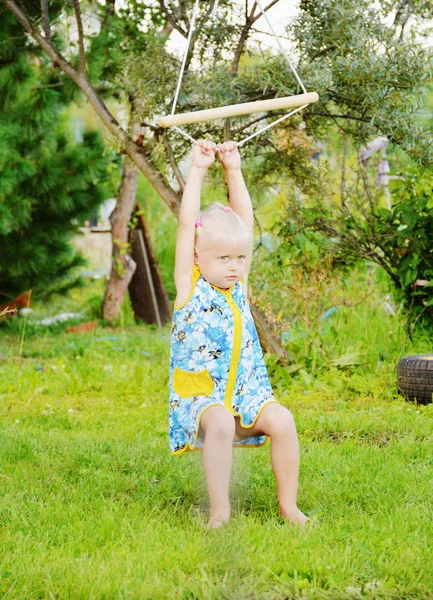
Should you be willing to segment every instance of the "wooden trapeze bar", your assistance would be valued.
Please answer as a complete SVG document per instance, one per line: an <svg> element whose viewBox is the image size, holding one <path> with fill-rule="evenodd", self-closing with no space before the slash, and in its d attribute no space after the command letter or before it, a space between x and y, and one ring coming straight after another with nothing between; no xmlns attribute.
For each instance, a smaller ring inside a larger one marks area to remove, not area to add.
<svg viewBox="0 0 433 600"><path fill-rule="evenodd" d="M317 93L313 92L298 95L232 105L204 110L180 114L169 115L162 117L158 120L158 125L165 128L184 125L225 118L250 114L260 112L290 108L294 108L317 102L320 99Z"/></svg>

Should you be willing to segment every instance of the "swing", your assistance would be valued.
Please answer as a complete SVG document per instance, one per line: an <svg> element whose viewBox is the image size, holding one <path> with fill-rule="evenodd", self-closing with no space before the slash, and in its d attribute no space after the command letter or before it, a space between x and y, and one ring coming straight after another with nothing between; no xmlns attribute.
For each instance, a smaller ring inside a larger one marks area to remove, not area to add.
<svg viewBox="0 0 433 600"><path fill-rule="evenodd" d="M171 114L159 118L158 125L164 128L173 128L194 143L198 142L184 131L180 126L236 116L246 115L254 113L288 108L292 110L287 114L238 142L238 147L303 109L310 104L318 101L319 97L316 92L308 93L293 64L289 58L275 32L259 0L257 0L257 4L280 48L295 76L303 92L302 94L260 101L243 103L187 113L175 114L182 79L200 0L196 0L187 41L187 45L184 55L174 99ZM216 13L219 0L215 1L212 15Z"/></svg>

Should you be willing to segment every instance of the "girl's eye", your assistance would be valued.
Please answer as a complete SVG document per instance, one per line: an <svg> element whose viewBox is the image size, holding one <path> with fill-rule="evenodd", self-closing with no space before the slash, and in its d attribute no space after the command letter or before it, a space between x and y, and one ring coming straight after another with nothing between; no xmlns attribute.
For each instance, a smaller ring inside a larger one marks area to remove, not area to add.
<svg viewBox="0 0 433 600"><path fill-rule="evenodd" d="M239 255L238 258L238 260L243 260L247 257L244 255Z"/></svg>
<svg viewBox="0 0 433 600"><path fill-rule="evenodd" d="M224 262L226 262L228 260L228 256L223 256L219 258Z"/></svg>

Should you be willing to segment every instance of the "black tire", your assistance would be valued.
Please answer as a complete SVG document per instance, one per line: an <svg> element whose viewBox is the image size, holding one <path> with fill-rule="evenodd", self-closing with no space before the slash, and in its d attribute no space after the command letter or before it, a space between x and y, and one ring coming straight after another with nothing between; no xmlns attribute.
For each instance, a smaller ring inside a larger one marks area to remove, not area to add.
<svg viewBox="0 0 433 600"><path fill-rule="evenodd" d="M432 402L433 388L433 354L422 354L403 357L399 362L397 368L397 386L400 393L404 396L406 400L415 401L421 404L428 404Z"/></svg>

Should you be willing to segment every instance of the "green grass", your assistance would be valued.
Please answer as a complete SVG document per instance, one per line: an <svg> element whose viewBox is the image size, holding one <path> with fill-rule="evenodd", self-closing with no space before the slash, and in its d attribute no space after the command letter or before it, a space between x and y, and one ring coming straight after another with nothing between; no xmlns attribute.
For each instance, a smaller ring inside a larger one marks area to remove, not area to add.
<svg viewBox="0 0 433 600"><path fill-rule="evenodd" d="M287 385L276 381L276 396L295 414L302 451L299 505L311 518L305 532L287 525L278 517L275 486L269 462L269 448L235 451L232 487L233 518L229 525L217 532L206 531L207 499L200 453L171 457L168 451L167 423L168 331L133 325L127 313L123 318L124 328L102 328L83 335L64 334L65 324L45 329L28 321L22 359L18 359L22 318L0 330L0 351L8 357L0 363L0 598L9 600L50 599L234 599L245 600L393 598L433 599L432 519L433 439L433 404L424 407L404 402L395 392L395 362L402 354L429 348L427 337L411 345L394 320L394 336L383 338L390 325L373 297L369 303L337 315L324 335L334 360L355 352L362 358L334 366L328 353L314 365L305 363ZM73 310L77 295L61 303L63 310ZM61 307L58 299L51 309L54 313ZM45 312L40 306L31 319Z"/></svg>

